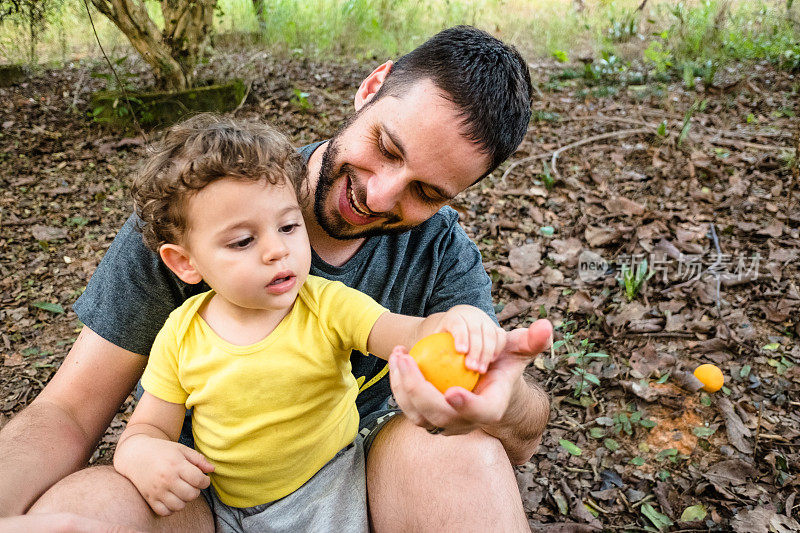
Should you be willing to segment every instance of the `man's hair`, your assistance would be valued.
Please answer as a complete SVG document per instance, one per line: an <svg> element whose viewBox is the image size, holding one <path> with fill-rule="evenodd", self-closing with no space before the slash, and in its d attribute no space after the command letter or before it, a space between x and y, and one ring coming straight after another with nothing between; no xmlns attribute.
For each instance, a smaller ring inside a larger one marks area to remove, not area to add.
<svg viewBox="0 0 800 533"><path fill-rule="evenodd" d="M463 133L478 144L491 160L487 175L514 152L524 137L530 120L532 84L526 62L515 48L476 28L462 25L443 30L415 49L397 60L372 102L386 95L400 96L411 84L429 78L461 112Z"/></svg>
<svg viewBox="0 0 800 533"><path fill-rule="evenodd" d="M266 124L223 117L211 114L201 114L172 127L154 148L135 179L131 189L136 213L142 221L139 227L147 247L157 252L162 244L179 244L188 228L187 205L190 197L216 180L227 178L264 182L274 185L282 185L289 181L302 205L307 198L306 167L303 158L290 144L286 137Z"/></svg>

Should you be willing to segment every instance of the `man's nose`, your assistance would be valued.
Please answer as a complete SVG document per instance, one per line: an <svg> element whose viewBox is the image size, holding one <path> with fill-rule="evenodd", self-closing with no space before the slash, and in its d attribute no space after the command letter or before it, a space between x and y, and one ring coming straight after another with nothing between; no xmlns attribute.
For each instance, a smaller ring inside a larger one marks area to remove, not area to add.
<svg viewBox="0 0 800 533"><path fill-rule="evenodd" d="M367 196L366 200L367 206L372 212L379 213L387 213L393 211L399 202L405 188L407 179L402 172L396 171L384 170L371 176L367 182L366 187L366 192Z"/></svg>
<svg viewBox="0 0 800 533"><path fill-rule="evenodd" d="M289 253L289 249L284 240L280 235L276 235L264 240L262 254L262 261L266 264L270 264L286 257Z"/></svg>

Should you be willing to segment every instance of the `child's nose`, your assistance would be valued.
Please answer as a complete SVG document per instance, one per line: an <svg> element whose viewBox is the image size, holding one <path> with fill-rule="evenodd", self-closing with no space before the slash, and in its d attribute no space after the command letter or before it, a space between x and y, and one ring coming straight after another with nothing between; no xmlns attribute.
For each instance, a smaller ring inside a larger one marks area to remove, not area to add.
<svg viewBox="0 0 800 533"><path fill-rule="evenodd" d="M262 259L264 263L269 264L284 258L289 254L289 250L281 237L274 237L267 242L262 255Z"/></svg>

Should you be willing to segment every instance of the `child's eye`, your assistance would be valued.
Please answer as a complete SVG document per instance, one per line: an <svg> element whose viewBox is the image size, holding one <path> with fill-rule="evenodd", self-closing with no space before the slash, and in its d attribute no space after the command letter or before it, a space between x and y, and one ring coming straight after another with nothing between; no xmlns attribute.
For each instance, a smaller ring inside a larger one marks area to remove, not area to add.
<svg viewBox="0 0 800 533"><path fill-rule="evenodd" d="M297 223L291 223L293 224L288 224L280 227L279 230L282 233L290 234L291 233L297 228L301 225Z"/></svg>
<svg viewBox="0 0 800 533"><path fill-rule="evenodd" d="M228 247L234 249L243 249L248 247L254 240L252 236L248 236L248 237L235 241L229 244Z"/></svg>

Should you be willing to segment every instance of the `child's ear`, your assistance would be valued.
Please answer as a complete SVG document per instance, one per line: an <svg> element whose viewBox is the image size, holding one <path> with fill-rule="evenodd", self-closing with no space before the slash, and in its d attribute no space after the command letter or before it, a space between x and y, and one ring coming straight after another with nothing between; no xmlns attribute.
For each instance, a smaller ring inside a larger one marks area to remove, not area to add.
<svg viewBox="0 0 800 533"><path fill-rule="evenodd" d="M193 265L188 251L183 246L172 244L163 244L159 250L159 254L162 260L170 270L176 274L181 280L189 284L195 284L202 281L202 276Z"/></svg>

